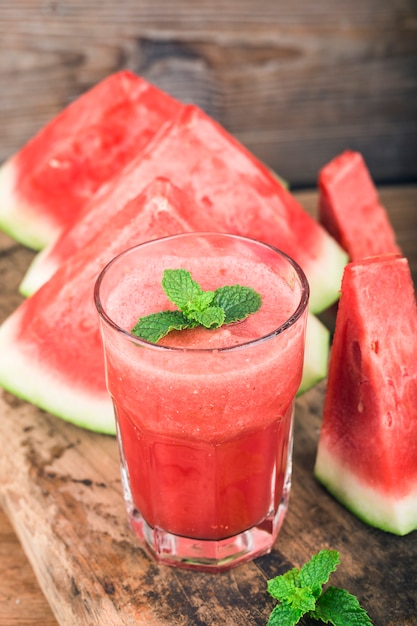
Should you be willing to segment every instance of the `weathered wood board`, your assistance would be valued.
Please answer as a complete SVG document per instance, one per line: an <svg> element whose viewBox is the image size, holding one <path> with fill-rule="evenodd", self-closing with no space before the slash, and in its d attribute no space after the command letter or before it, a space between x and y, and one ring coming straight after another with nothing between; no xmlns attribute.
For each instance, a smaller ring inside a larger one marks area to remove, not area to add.
<svg viewBox="0 0 417 626"><path fill-rule="evenodd" d="M7 626L57 626L57 622L47 601L40 588L32 568L8 518L0 506L0 570L2 574L2 579L0 589L0 624Z"/></svg>
<svg viewBox="0 0 417 626"><path fill-rule="evenodd" d="M266 592L266 580L294 565L299 566L322 547L330 547L341 551L341 563L331 582L354 593L372 617L375 626L417 626L417 536L415 532L400 538L366 526L332 499L314 479L312 473L319 430L324 389L324 382L297 400L293 484L289 511L275 548L271 554L221 575L204 574L171 568L154 563L143 551L127 525L120 479L117 447L114 439L82 430L45 413L5 392L0 392L0 440L3 446L0 461L0 502L12 522L59 624L63 626L111 626L137 624L166 626L265 625L274 603ZM17 285L33 254L0 235L0 314L2 319L18 304ZM402 246L414 251L414 263L417 227L415 213L417 190L415 186L401 191L389 190L381 197L391 208ZM314 207L315 194L300 195L306 206Z"/></svg>
<svg viewBox="0 0 417 626"><path fill-rule="evenodd" d="M0 4L0 162L14 152L54 115L85 90L112 72L122 68L132 69L182 100L198 104L294 186L315 184L318 168L346 147L362 151L377 182L403 182L417 179L417 9L415 0L325 0L289 2L285 0L157 0L90 0L84 3L77 0L3 0Z"/></svg>

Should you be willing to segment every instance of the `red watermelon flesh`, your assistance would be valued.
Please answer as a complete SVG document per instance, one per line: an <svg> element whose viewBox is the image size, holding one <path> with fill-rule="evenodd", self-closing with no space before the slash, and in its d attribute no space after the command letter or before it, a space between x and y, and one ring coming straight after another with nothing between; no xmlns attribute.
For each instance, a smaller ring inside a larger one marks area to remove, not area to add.
<svg viewBox="0 0 417 626"><path fill-rule="evenodd" d="M332 238L299 204L265 166L215 122L194 105L184 107L176 119L169 125L165 126L140 157L129 162L126 167L94 196L77 223L37 257L21 287L23 293L30 293L51 276L58 266L99 231L103 222L118 211L126 202L156 176L167 177L193 197L197 208L197 215L187 215L196 225L201 218L209 218L211 230L226 231L258 239L282 249L301 265L309 279L311 290L310 306L313 313L322 310L337 299L346 255Z"/></svg>
<svg viewBox="0 0 417 626"><path fill-rule="evenodd" d="M336 498L365 522L390 532L403 535L417 528L417 310L413 283L407 260L399 255L385 255L348 264L345 270L329 367L327 390L315 469L316 476Z"/></svg>
<svg viewBox="0 0 417 626"><path fill-rule="evenodd" d="M40 249L53 240L61 230L73 223L97 189L125 165L133 156L137 156L148 143L166 120L173 117L181 107L180 103L139 77L128 71L122 71L112 75L81 96L60 113L17 153L0 168L0 227L20 242L35 249Z"/></svg>
<svg viewBox="0 0 417 626"><path fill-rule="evenodd" d="M139 196L134 198L106 224L101 224L101 231L95 239L68 260L43 287L19 306L0 328L0 385L17 395L66 420L98 431L114 434L114 420L112 406L105 384L102 349L93 297L94 284L99 272L116 254L129 247L147 240L191 230L183 214L189 211L189 200L185 194L165 180L155 180Z"/></svg>
<svg viewBox="0 0 417 626"><path fill-rule="evenodd" d="M348 253L350 260L355 261L371 256L389 253L399 253L400 249L397 244L394 231L386 211L380 201L369 171L361 154L353 151L347 150L335 158L321 170L318 178L319 192L319 220L323 225Z"/></svg>

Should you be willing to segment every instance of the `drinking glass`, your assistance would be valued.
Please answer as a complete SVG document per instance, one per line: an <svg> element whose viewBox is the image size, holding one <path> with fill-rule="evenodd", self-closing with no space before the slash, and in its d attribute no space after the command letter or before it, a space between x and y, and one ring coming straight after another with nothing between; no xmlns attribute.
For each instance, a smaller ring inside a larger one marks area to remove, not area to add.
<svg viewBox="0 0 417 626"><path fill-rule="evenodd" d="M129 522L145 548L158 560L167 564L209 571L220 571L269 552L273 546L287 510L291 479L294 401L302 374L309 287L303 271L291 258L271 246L245 237L214 233L186 233L144 243L119 254L100 272L94 294L103 341L107 386L114 405L121 462L122 481ZM262 297L261 309L242 321L212 329L195 328L170 333L158 343L151 343L135 336L130 332L139 317L174 307L167 298L161 286L163 269L186 269L205 291L236 284L253 287Z"/></svg>

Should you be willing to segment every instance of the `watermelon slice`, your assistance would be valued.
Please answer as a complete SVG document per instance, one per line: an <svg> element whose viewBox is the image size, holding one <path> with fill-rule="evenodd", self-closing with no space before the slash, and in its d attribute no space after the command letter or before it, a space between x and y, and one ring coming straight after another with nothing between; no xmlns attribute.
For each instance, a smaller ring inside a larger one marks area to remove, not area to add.
<svg viewBox="0 0 417 626"><path fill-rule="evenodd" d="M377 192L368 169L360 153L348 150L335 158L320 171L318 180L319 190L319 221L347 252L351 260L355 261L371 256L389 253L399 253L400 249L396 242L395 234L386 211L379 200Z"/></svg>
<svg viewBox="0 0 417 626"><path fill-rule="evenodd" d="M81 96L59 114L17 153L0 168L0 227L20 242L35 249L40 249L53 240L61 230L67 227L77 219L79 213L97 189L143 149L165 121L177 113L181 105L174 99L129 71L122 71L112 75Z"/></svg>
<svg viewBox="0 0 417 626"><path fill-rule="evenodd" d="M96 239L61 266L52 279L19 306L0 328L0 383L5 389L62 418L93 430L113 434L115 426L112 405L106 390L102 349L93 297L94 284L99 272L116 254L129 247L146 240L192 230L182 216L187 198L167 181L156 180L105 225Z"/></svg>
<svg viewBox="0 0 417 626"><path fill-rule="evenodd" d="M164 126L142 155L129 162L126 167L95 195L76 224L36 258L21 287L22 293L30 294L51 276L59 265L99 232L103 223L156 176L166 177L182 188L195 199L198 215L192 217L195 223L199 216L208 217L212 230L225 231L255 238L280 248L295 259L305 271L311 287L310 307L313 312L321 311L337 300L343 268L347 259L346 255L335 241L299 204L270 171L215 122L194 105L184 107L172 124Z"/></svg>
<svg viewBox="0 0 417 626"><path fill-rule="evenodd" d="M191 198L164 179L156 179L107 222L94 240L73 255L34 295L23 302L0 328L0 385L11 392L68 421L89 429L114 435L113 408L105 386L102 348L92 294L97 275L107 262L122 250L145 240L195 229L183 216L190 211ZM307 345L301 392L309 388L325 375L328 351L328 337L326 329L310 313L307 328ZM200 216L199 222L207 231L208 226Z"/></svg>
<svg viewBox="0 0 417 626"><path fill-rule="evenodd" d="M417 310L413 284L407 260L399 255L384 255L349 264L344 274L329 369L327 390L314 474L338 500L366 523L395 534L403 535L417 528Z"/></svg>

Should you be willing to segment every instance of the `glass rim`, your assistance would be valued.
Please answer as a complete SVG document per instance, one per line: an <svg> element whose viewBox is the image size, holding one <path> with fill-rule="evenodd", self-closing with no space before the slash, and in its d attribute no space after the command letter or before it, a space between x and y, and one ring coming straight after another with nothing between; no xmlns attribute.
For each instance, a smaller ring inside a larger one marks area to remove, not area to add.
<svg viewBox="0 0 417 626"><path fill-rule="evenodd" d="M281 334L296 323L300 318L308 306L310 291L310 287L306 276L300 265L290 256L278 248L257 239L225 232L207 231L190 231L162 237L133 245L114 256L102 269L98 275L94 287L94 301L96 309L101 319L120 334L130 341L140 346L159 351L215 353L236 351L245 348L267 341ZM292 314L279 326L265 335L231 346L202 348L162 345L145 340L136 336L129 331L121 327L107 314L101 301L100 290L103 281L107 273L118 261L122 257L138 249L165 241L189 237L191 236L218 236L258 245L269 249L276 253L288 262L294 269L300 281L301 291L299 303Z"/></svg>

